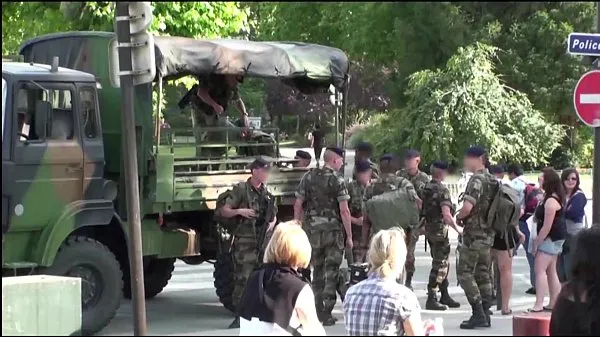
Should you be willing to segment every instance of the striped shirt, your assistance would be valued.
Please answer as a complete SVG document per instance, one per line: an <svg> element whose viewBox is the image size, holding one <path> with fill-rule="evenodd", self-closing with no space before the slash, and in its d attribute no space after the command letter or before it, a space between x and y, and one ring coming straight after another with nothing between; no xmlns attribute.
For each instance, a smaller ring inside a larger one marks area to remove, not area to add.
<svg viewBox="0 0 600 337"><path fill-rule="evenodd" d="M404 335L403 323L412 313L421 311L416 295L409 289L393 280L386 280L372 273L367 280L362 281L348 289L343 305L344 313L344 322L347 335L352 336L399 336Z"/></svg>

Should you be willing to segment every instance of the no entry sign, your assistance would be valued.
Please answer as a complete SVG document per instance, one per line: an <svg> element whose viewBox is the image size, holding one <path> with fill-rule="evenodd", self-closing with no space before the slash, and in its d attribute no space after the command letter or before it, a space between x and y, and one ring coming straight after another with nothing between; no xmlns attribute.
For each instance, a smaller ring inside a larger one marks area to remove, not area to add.
<svg viewBox="0 0 600 337"><path fill-rule="evenodd" d="M574 91L574 106L578 116L582 122L589 126L596 127L600 127L600 70L593 70L583 75L578 82Z"/></svg>

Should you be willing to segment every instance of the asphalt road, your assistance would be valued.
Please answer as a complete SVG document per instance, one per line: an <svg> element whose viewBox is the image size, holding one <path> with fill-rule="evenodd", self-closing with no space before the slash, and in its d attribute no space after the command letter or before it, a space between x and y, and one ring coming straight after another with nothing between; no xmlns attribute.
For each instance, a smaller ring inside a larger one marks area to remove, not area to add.
<svg viewBox="0 0 600 337"><path fill-rule="evenodd" d="M238 335L238 330L230 330L226 328L234 317L221 306L215 294L212 275L213 266L207 263L197 266L189 266L178 260L172 280L162 293L146 302L148 330L150 335ZM454 298L461 303L461 308L440 312L423 311L423 317L431 319L438 317L443 318L445 334L450 335L476 336L485 335L493 336L512 335L512 316L502 316L496 311L492 318L492 328L468 331L458 329L460 322L470 316L470 310L463 292L456 282L455 263L456 234L450 238L452 243L450 282L451 286L450 291ZM513 263L513 294L511 300L511 306L514 313L520 313L533 305L534 297L524 293L529 287L529 270L524 252L520 250ZM413 286L421 304L424 308L426 297L426 285L431 264L429 253L424 251L422 236L416 250L416 272ZM111 323L98 335L133 335L133 330L131 301L124 299L118 313ZM338 302L333 314L340 319L337 324L326 329L328 335L345 335L341 303ZM283 155L292 157L296 149L282 149ZM352 150L347 152L347 162L352 163L354 154ZM351 167L346 167L346 173L351 174ZM591 204L587 214L591 216Z"/></svg>

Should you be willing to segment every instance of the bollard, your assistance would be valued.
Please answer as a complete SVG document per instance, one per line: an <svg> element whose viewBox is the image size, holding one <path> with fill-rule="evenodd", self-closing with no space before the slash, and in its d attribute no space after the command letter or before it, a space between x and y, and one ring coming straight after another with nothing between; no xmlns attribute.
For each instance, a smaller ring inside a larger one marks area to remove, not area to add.
<svg viewBox="0 0 600 337"><path fill-rule="evenodd" d="M539 313L529 313L515 314L513 317L513 336L549 336L549 331L551 316L551 312L541 312Z"/></svg>

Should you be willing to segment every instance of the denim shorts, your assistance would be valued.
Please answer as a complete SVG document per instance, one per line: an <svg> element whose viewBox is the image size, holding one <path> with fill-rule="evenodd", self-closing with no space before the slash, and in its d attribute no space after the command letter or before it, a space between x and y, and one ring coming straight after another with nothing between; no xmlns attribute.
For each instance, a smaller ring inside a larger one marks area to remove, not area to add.
<svg viewBox="0 0 600 337"><path fill-rule="evenodd" d="M538 248L538 251L540 251L546 254L554 256L561 254L563 245L565 241L566 240L561 240L553 241L549 238L546 238L543 242Z"/></svg>

